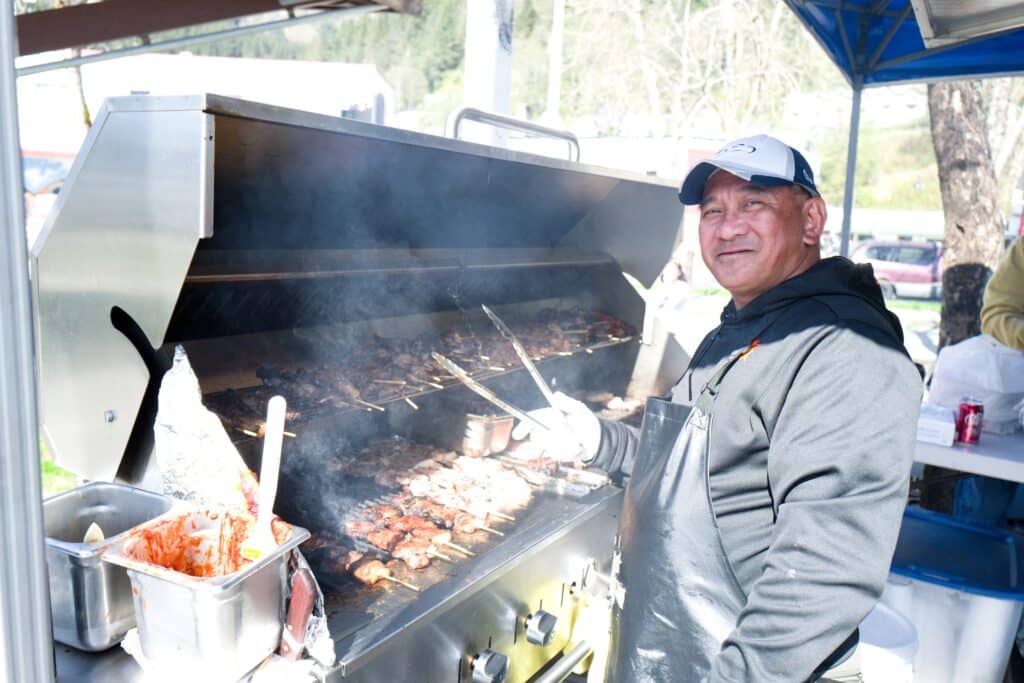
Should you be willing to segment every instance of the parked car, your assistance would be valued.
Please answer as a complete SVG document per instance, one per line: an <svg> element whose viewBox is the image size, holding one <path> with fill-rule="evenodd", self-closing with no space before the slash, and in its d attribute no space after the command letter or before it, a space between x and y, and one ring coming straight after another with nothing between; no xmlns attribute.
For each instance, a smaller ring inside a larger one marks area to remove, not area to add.
<svg viewBox="0 0 1024 683"><path fill-rule="evenodd" d="M870 241L859 244L854 250L852 257L854 261L868 263L873 266L876 278L886 298L892 298L899 296L925 298L939 298L941 294L941 280L942 274L941 261L943 250L942 245L934 242L890 241Z"/></svg>

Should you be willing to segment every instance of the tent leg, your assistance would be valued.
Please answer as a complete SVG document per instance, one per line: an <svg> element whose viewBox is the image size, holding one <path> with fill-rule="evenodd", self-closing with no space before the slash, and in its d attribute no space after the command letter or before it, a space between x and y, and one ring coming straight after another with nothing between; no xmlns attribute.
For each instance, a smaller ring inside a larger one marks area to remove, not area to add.
<svg viewBox="0 0 1024 683"><path fill-rule="evenodd" d="M54 659L44 547L34 365L33 334L21 164L16 99L14 10L12 0L0 0L0 549L0 680L42 682L54 680Z"/></svg>
<svg viewBox="0 0 1024 683"><path fill-rule="evenodd" d="M860 120L862 87L856 84L853 89L845 182L843 202L843 214L841 236L840 255L849 256L854 187Z"/></svg>

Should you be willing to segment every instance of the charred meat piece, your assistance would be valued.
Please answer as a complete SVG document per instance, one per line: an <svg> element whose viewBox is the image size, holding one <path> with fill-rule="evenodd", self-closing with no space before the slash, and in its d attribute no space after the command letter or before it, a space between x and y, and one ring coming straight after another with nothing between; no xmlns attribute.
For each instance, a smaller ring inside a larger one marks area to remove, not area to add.
<svg viewBox="0 0 1024 683"><path fill-rule="evenodd" d="M457 533L466 534L473 534L480 530L482 526L486 525L485 521L469 513L464 512L460 512L455 515L453 522L453 528Z"/></svg>
<svg viewBox="0 0 1024 683"><path fill-rule="evenodd" d="M415 529L427 527L436 527L431 521L423 517L415 515L405 515L389 520L389 528L406 533L414 531Z"/></svg>
<svg viewBox="0 0 1024 683"><path fill-rule="evenodd" d="M391 552L397 544L403 540L405 533L390 529L376 529L364 536L365 540L378 548Z"/></svg>
<svg viewBox="0 0 1024 683"><path fill-rule="evenodd" d="M330 548L322 557L320 564L321 569L334 574L342 574L348 572L364 557L364 553L356 550L341 548Z"/></svg>
<svg viewBox="0 0 1024 683"><path fill-rule="evenodd" d="M443 545L452 543L452 535L450 531L440 528L432 524L429 526L425 526L417 528L411 531L411 535L420 538L424 538L435 544Z"/></svg>
<svg viewBox="0 0 1024 683"><path fill-rule="evenodd" d="M365 520L357 520L346 523L346 532L351 536L359 538L366 538L369 534L378 530L378 525L373 522Z"/></svg>
<svg viewBox="0 0 1024 683"><path fill-rule="evenodd" d="M431 543L426 539L411 537L402 541L395 545L392 551L393 557L401 560L411 569L418 570L429 566L430 562Z"/></svg>
<svg viewBox="0 0 1024 683"><path fill-rule="evenodd" d="M391 576L391 571L380 560L375 560L358 561L353 568L352 572L356 579L365 584L370 585L374 585L380 581Z"/></svg>
<svg viewBox="0 0 1024 683"><path fill-rule="evenodd" d="M368 510L368 514L374 519L379 520L388 526L393 526L387 521L402 517L402 511L396 507L385 504L378 504L373 506Z"/></svg>

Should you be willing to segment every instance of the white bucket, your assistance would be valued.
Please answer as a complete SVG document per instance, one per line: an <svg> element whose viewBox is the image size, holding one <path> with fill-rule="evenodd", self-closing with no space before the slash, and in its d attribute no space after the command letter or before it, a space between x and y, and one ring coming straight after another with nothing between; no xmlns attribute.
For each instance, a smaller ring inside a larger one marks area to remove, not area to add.
<svg viewBox="0 0 1024 683"><path fill-rule="evenodd" d="M918 645L917 632L912 623L892 607L879 603L860 624L860 642L858 648L861 664L863 683L912 683L914 679L914 660Z"/></svg>

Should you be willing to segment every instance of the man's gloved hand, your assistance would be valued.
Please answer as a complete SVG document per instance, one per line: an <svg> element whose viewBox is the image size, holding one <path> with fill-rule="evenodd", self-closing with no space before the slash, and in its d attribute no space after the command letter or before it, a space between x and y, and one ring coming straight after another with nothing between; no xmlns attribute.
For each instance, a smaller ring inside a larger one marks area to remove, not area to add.
<svg viewBox="0 0 1024 683"><path fill-rule="evenodd" d="M548 427L547 431L540 429L530 422L520 421L512 432L512 439L521 440L529 436L531 440L541 446L551 458L558 460L590 460L597 454L601 438L601 427L598 419L585 404L557 391L554 395L555 408L551 407L530 411L529 415Z"/></svg>

